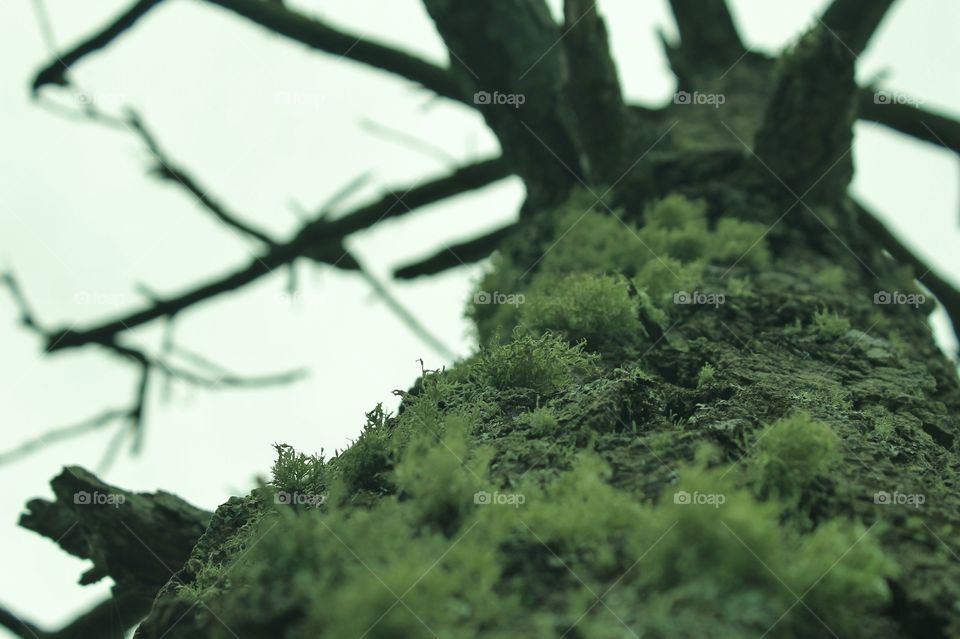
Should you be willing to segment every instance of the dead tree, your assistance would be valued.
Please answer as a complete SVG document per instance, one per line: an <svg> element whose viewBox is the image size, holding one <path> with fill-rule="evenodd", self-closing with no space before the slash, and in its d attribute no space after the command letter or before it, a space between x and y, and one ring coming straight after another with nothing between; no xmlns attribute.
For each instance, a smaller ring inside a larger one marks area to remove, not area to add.
<svg viewBox="0 0 960 639"><path fill-rule="evenodd" d="M344 511L392 518L394 509L427 508L414 528L390 528L413 556L431 535L450 540L408 593L477 526L495 532L491 518L452 502L418 493L406 442L425 432L456 456L445 434L453 417L468 421L464 466L481 486L533 490L549 506L553 481L571 471L571 458L589 450L608 468L596 489L615 503L673 521L647 552L687 530L686 545L654 582L629 581L615 601L606 597L646 555L627 557L615 541L601 559L557 532L546 540L524 521L528 539L490 537L497 571L488 595L526 612L510 619L513 628L547 628L557 636L666 635L656 618L664 609L676 614L674 636L750 633L774 636L838 636L846 609L872 612L854 631L879 636L949 637L960 633L957 488L960 393L955 366L935 347L926 316L932 305L889 303L888 295L936 297L960 334L960 294L848 194L854 121L864 118L958 153L960 123L947 116L879 98L879 87L856 86L855 66L893 0L834 0L802 39L775 58L748 49L723 0L670 0L681 39L663 44L678 86L675 99L664 106L626 104L602 17L594 2L565 0L563 23L556 23L542 0L423 1L451 56L447 67L338 29L275 1L206 0L311 50L382 70L437 96L476 108L499 141L503 154L399 189L335 219L321 213L288 238L275 238L226 208L188 171L174 162L135 112L112 116L88 107L85 115L133 132L157 160L156 173L198 198L209 214L261 246L256 258L173 296L155 296L140 308L78 329L44 327L11 275L6 279L26 326L39 333L49 354L92 345L132 361L142 372L136 405L97 417L139 423L150 372L170 366L164 358L124 346L124 333L150 323L168 321L302 258L361 271L342 243L353 233L515 174L527 192L516 223L396 269L398 279L426 276L497 254L496 281L530 297L530 311L496 315L492 304L472 309L482 337L481 353L451 371L425 372L395 417L375 412L357 445L330 461L282 452L273 484L221 506L203 533L206 516L180 503L158 525L171 533L166 575L137 570L144 557L119 528L106 537L70 503L35 503L22 523L94 562L94 577L113 576L117 606L134 590L139 596L121 626L133 627L153 603L137 637L314 636L369 615L369 636L432 636L457 629L465 636L505 636L494 618L482 618L478 602L451 586L431 610L417 609L378 575L405 561L401 555L369 569L387 592L385 611L359 607L343 620L306 601L302 582L326 593L320 553L283 565L285 547L267 541L275 528L300 536L315 518L315 543L343 547L366 568L365 558L332 529ZM737 511L719 509L711 525L668 503L680 469L703 462L700 472L732 477L779 513L771 548L811 548L845 525L864 532L830 558L827 570L799 593L770 566L780 566L737 534L767 528L736 528ZM161 0L141 0L101 30L52 60L31 83L35 95L70 83L70 69L133 29ZM295 466L337 499L337 508L283 510L268 499ZM130 496L139 507L114 513L121 524L154 519L171 496ZM0 621L21 636L80 636L69 629L47 634L7 613ZM780 618L773 610L782 597L749 588L772 577L791 594ZM685 573L683 556L707 557L725 528L720 555ZM685 597L710 602L703 591L683 591L691 583L716 593L715 607L685 608ZM582 615L565 607L581 584L590 593ZM706 306L690 302L688 284L725 301ZM834 569L845 562L868 582L842 581ZM493 452L483 468L470 466L479 441ZM337 571L331 593L358 586ZM749 570L722 562L749 550ZM924 498L924 504L889 502L890 493ZM835 588L835 598L815 599L821 581ZM120 625L103 623L98 636L121 636ZM601 233L608 223L619 229L616 242ZM878 548L875 567L858 552ZM543 290L555 286L567 296L557 301ZM604 608L613 615L606 625L593 617ZM704 442L714 446L707 462L698 451ZM424 404L440 422L422 418ZM536 377L552 365L558 376Z"/></svg>

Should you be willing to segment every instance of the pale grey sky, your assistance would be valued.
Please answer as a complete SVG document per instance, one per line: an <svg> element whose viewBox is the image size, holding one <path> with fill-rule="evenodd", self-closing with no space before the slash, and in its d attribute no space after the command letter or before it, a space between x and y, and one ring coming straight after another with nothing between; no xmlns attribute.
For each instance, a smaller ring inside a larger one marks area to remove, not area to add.
<svg viewBox="0 0 960 639"><path fill-rule="evenodd" d="M104 109L129 104L141 111L167 151L231 207L282 236L298 226L293 202L311 208L365 171L374 177L351 201L356 204L375 197L385 188L444 173L449 165L373 134L360 125L366 120L384 124L440 147L461 163L496 153L496 142L473 111L430 96L405 82L266 34L229 13L198 1L170 0L114 45L79 65L71 75ZM270 390L208 392L174 384L170 402L164 403L156 383L150 397L145 450L138 458L122 454L104 479L133 490L168 490L210 510L234 494L245 493L273 461L272 442L286 442L306 451L341 448L359 433L364 413L380 401L396 406L391 390L408 388L420 371L419 357L432 369L449 363L411 335L359 278L326 268L301 265L298 299L285 296L286 274L278 272L250 288L185 313L177 322L176 340L240 373L263 373L304 366L311 377L293 386ZM171 293L246 262L252 247L211 219L180 190L144 175L149 158L134 136L61 118L29 101L30 75L48 59L29 0L0 3L0 23L7 26L0 58L0 269L14 268L38 316L49 325L83 325L140 303L137 283ZM43 431L130 401L137 371L94 348L43 359L37 338L16 325L17 312L4 293L0 298L0 451ZM0 601L39 624L59 625L104 596L108 582L81 589L75 582L87 565L14 524L28 498L49 495L48 481L67 463L96 467L113 429L44 450L25 460L0 468L0 561L5 573ZM955 155L868 124L857 125L855 191L942 273L960 284L958 166ZM925 100L926 107L960 113L957 67L960 5L952 0L900 0L861 62L861 81L886 71L884 87ZM397 264L513 218L523 195L519 182L510 180L476 194L437 205L357 237L351 246L381 277ZM653 30L675 31L664 0L601 0L628 99L662 103L674 88ZM303 0L289 3L340 25L445 63L442 45L418 0ZM461 355L473 348L462 312L470 283L481 267L473 266L428 279L392 285L394 292L438 337ZM743 36L756 49L777 50L811 25L826 0L730 0ZM47 0L58 44L68 46L127 6L123 0ZM157 345L160 329L152 325L134 335L138 344ZM50 98L68 104L77 97L68 91L49 91Z"/></svg>

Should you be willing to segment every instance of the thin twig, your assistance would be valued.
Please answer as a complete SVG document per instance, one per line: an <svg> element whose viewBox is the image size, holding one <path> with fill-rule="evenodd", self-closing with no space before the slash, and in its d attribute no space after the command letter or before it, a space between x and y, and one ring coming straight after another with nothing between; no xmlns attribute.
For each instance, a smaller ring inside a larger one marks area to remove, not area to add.
<svg viewBox="0 0 960 639"><path fill-rule="evenodd" d="M140 0L95 34L79 43L68 51L58 55L36 74L32 87L34 95L46 84L63 85L68 84L66 75L71 66L85 57L107 46L126 31L134 26L137 21L163 0Z"/></svg>
<svg viewBox="0 0 960 639"><path fill-rule="evenodd" d="M114 421L129 418L130 414L130 408L117 408L107 410L93 417L76 424L52 429L37 437L26 441L12 449L0 454L0 465L14 462L40 449L45 448L53 444L104 428Z"/></svg>
<svg viewBox="0 0 960 639"><path fill-rule="evenodd" d="M361 266L360 273L364 279L368 282L375 292L405 325L417 336L441 356L451 361L456 360L456 355L424 326L389 290L386 285L381 282L367 269Z"/></svg>

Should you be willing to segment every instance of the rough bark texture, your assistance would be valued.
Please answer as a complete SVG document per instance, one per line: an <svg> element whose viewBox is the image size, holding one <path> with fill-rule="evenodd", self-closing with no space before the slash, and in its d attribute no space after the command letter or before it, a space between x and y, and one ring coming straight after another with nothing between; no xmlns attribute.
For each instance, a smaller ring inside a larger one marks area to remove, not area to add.
<svg viewBox="0 0 960 639"><path fill-rule="evenodd" d="M71 466L51 481L56 500L34 499L27 504L27 510L20 519L20 525L52 539L64 550L74 556L93 561L93 566L81 577L80 584L92 584L108 576L114 580L111 599L98 605L57 632L45 632L10 620L6 627L25 636L68 639L98 636L121 637L149 612L151 603L157 592L183 563L210 520L210 513L194 507L176 496L162 491L151 494L129 492L105 483L81 467Z"/></svg>

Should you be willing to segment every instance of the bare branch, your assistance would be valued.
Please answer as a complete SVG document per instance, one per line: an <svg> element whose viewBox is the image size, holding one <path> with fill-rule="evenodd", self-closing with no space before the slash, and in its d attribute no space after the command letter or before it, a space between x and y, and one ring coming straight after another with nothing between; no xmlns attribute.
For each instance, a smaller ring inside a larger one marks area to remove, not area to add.
<svg viewBox="0 0 960 639"><path fill-rule="evenodd" d="M212 4L219 5L267 29L318 50L389 72L419 84L440 96L464 102L465 98L449 70L402 51L334 28L322 22L287 8L280 3L257 0L206 0ZM105 47L127 30L162 0L141 0L109 24L65 53L59 56L38 72L32 84L34 93L47 84L67 85L66 73L70 67L85 57Z"/></svg>
<svg viewBox="0 0 960 639"><path fill-rule="evenodd" d="M394 277L400 279L412 279L420 276L436 274L452 268L482 260L491 254L509 234L517 228L515 222L493 231L461 243L446 247L431 256L416 262L404 266L394 271Z"/></svg>
<svg viewBox="0 0 960 639"><path fill-rule="evenodd" d="M105 455L103 465L112 459L124 435L129 431L134 437L132 449L136 454L141 448L148 391L152 371L156 369L185 383L212 389L266 387L292 383L305 376L306 371L300 369L276 374L253 377L244 377L233 374L220 367L214 377L209 377L170 363L162 357L154 357L142 350L119 343L116 334L107 339L91 342L111 353L133 362L138 368L140 375L131 404L127 408L106 410L91 418L70 426L55 429L28 441L5 453L0 454L0 464L17 460L51 443L74 437L104 427L117 420L125 421L112 441ZM21 322L49 344L55 342L52 332L42 326L33 314L13 274L5 273L0 278L0 283L8 289L21 314ZM211 364L205 360L208 368ZM47 352L52 351L48 345Z"/></svg>
<svg viewBox="0 0 960 639"><path fill-rule="evenodd" d="M325 218L345 200L365 186L370 180L372 176L370 172L366 172L357 176L326 199L318 208L316 212L312 217L318 219Z"/></svg>
<svg viewBox="0 0 960 639"><path fill-rule="evenodd" d="M289 384L302 379L307 376L307 372L304 368L267 375L253 376L241 376L224 371L215 373L212 377L196 373L162 359L156 359L152 361L152 365L167 372L174 378L187 383L213 390L227 388L258 388Z"/></svg>
<svg viewBox="0 0 960 639"><path fill-rule="evenodd" d="M27 328L36 333L43 335L44 331L37 321L15 277L12 272L5 272L0 277L0 281L8 290L12 298L20 313L20 323Z"/></svg>
<svg viewBox="0 0 960 639"><path fill-rule="evenodd" d="M856 61L894 0L834 0L816 27L799 41L794 49L782 58L782 67L756 138L756 154L795 197L817 185L812 197L841 197L852 177L853 163L849 153L852 145L852 126L857 109L858 93L854 78Z"/></svg>
<svg viewBox="0 0 960 639"><path fill-rule="evenodd" d="M447 176L401 191L390 192L378 200L334 220L319 219L307 224L288 242L276 245L252 260L244 267L171 297L159 298L141 309L81 330L70 328L49 332L47 340L48 353L91 344L111 345L117 335L160 318L171 317L197 304L242 287L301 257L338 261L343 258L341 243L348 235L368 228L383 220L407 214L418 208L486 186L510 174L503 160L498 158L479 162L459 169Z"/></svg>
<svg viewBox="0 0 960 639"><path fill-rule="evenodd" d="M948 281L942 277L927 263L902 242L896 235L886 227L880 219L863 204L854 199L853 203L858 213L858 223L880 243L883 248L899 261L912 267L918 279L937 299L949 317L958 340L960 340L960 292Z"/></svg>
<svg viewBox="0 0 960 639"><path fill-rule="evenodd" d="M910 136L960 153L960 121L945 115L925 110L899 99L886 92L862 89L859 93L859 117L864 120L876 122Z"/></svg>
<svg viewBox="0 0 960 639"><path fill-rule="evenodd" d="M27 621L14 613L4 606L0 605L0 626L6 629L12 633L17 637L23 639L47 639L47 633L34 624Z"/></svg>
<svg viewBox="0 0 960 639"><path fill-rule="evenodd" d="M131 407L121 410L108 410L90 419L75 425L57 429L27 442L7 453L0 455L0 463L15 460L40 448L51 436L55 441L71 437L106 425L117 418L123 418L129 421L131 428L139 435L142 430L142 424L149 374L152 364L149 358L141 351L121 345L112 340L100 343L100 345L125 358L132 360L141 369L141 377ZM42 326L33 313L14 275L8 271L0 277L0 281L9 291L21 314L21 323L49 343L51 338L51 332Z"/></svg>
<svg viewBox="0 0 960 639"><path fill-rule="evenodd" d="M843 42L854 56L858 56L866 49L867 45L895 0L834 0L820 19L824 26Z"/></svg>
<svg viewBox="0 0 960 639"><path fill-rule="evenodd" d="M412 150L419 152L440 162L445 166L452 166L456 165L456 159L442 148L419 139L405 132L367 119L360 121L360 127L385 139L396 142Z"/></svg>
<svg viewBox="0 0 960 639"><path fill-rule="evenodd" d="M796 197L817 185L816 191L810 198L839 198L845 191L853 174L853 163L849 153L852 146L856 93L854 57L844 44L820 25L804 36L791 51L780 60L782 65L760 127L755 136L755 152L768 170Z"/></svg>
<svg viewBox="0 0 960 639"><path fill-rule="evenodd" d="M572 106L576 125L576 137L581 153L586 157L586 173L594 183L612 185L622 174L623 145L625 137L626 110L615 64L610 51L606 27L594 0L564 0L565 30L562 45L565 56L567 76L566 94Z"/></svg>
<svg viewBox="0 0 960 639"><path fill-rule="evenodd" d="M55 443L73 438L102 428L117 420L129 418L131 413L130 408L118 408L107 410L93 417L73 425L53 429L33 439L27 441L12 449L0 454L0 465L13 462L32 453Z"/></svg>
<svg viewBox="0 0 960 639"><path fill-rule="evenodd" d="M68 51L58 56L37 73L32 83L32 90L35 94L45 85L52 84L62 86L68 84L66 75L70 67L83 58L107 46L126 31L134 26L137 21L163 0L139 0L126 11L94 35L84 40Z"/></svg>
<svg viewBox="0 0 960 639"><path fill-rule="evenodd" d="M441 356L451 361L456 360L456 354L434 335L391 293L386 285L381 282L366 269L361 266L360 273L376 293L407 327L420 339Z"/></svg>
<svg viewBox="0 0 960 639"><path fill-rule="evenodd" d="M5 627L22 639L88 639L92 637L103 639L124 639L127 630L135 625L149 613L154 593L143 591L130 591L117 593L97 604L58 630L48 632L24 620L7 609L0 607L0 627Z"/></svg>
<svg viewBox="0 0 960 639"><path fill-rule="evenodd" d="M209 190L201 186L188 172L177 166L173 160L164 153L155 136L147 127L140 115L131 110L127 114L125 121L129 128L140 137L156 161L155 175L179 185L189 193L207 210L217 219L226 225L268 246L276 243L267 233L240 219L237 215L229 211L209 194Z"/></svg>
<svg viewBox="0 0 960 639"><path fill-rule="evenodd" d="M513 171L523 179L528 191L528 200L543 206L562 198L584 173L573 134L572 114L565 98L565 81L560 44L564 36L557 27L544 0L499 0L495 2L460 2L456 0L424 0L425 5L450 53L453 66L462 82L476 91L475 100L487 124L498 138Z"/></svg>
<svg viewBox="0 0 960 639"><path fill-rule="evenodd" d="M724 69L736 61L744 52L745 48L735 25L726 0L670 0L671 9L679 31L681 41L679 47L670 47L669 52L672 68L683 78L688 77L694 73L708 73L717 68Z"/></svg>
<svg viewBox="0 0 960 639"><path fill-rule="evenodd" d="M322 219L305 226L292 242L303 241L316 244L331 244L331 237L342 238L371 227L387 219L404 215L416 209L483 187L509 176L512 172L500 157L480 161L457 169L445 177L422 183L410 188L388 192L379 200L333 220Z"/></svg>
<svg viewBox="0 0 960 639"><path fill-rule="evenodd" d="M440 96L466 102L464 94L448 69L433 64L415 56L373 41L334 28L322 22L287 8L280 4L258 0L206 0L212 4L219 5L267 29L318 50L389 72L419 84Z"/></svg>

